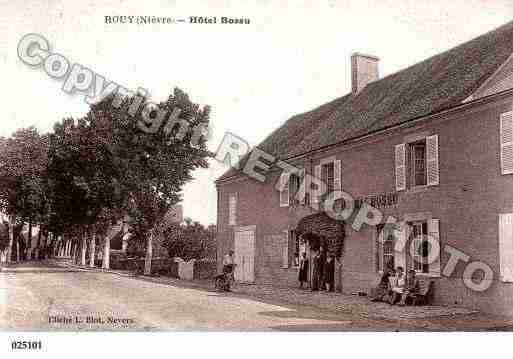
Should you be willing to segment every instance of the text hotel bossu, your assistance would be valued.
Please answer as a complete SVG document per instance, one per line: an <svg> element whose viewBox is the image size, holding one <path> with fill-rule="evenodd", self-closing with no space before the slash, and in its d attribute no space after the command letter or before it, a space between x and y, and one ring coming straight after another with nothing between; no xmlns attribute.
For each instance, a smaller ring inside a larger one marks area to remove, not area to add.
<svg viewBox="0 0 513 359"><path fill-rule="evenodd" d="M250 19L246 18L220 17L219 18L214 16L190 16L189 19L189 23L198 24L219 24L217 23L224 24L251 24Z"/></svg>

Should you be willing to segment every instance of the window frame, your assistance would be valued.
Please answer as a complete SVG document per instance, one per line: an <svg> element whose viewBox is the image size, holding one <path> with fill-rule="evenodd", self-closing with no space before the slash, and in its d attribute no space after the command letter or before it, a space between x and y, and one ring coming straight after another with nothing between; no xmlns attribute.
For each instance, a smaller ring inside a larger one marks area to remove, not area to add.
<svg viewBox="0 0 513 359"><path fill-rule="evenodd" d="M407 156L408 160L407 162L408 166L407 171L409 177L407 182L410 189L423 188L427 186L427 142L426 137L422 139L418 140L407 143ZM415 148L423 148L423 171L422 175L423 179L423 184L417 184L417 179L418 173L416 172L417 168L417 160Z"/></svg>
<svg viewBox="0 0 513 359"><path fill-rule="evenodd" d="M415 250L413 257L410 252L409 255L411 262L408 267L411 269L415 270L416 274L423 275L428 275L433 274L431 266L423 259L428 257L428 252L424 253L418 253L418 248L423 252L425 247L424 248L424 243L429 243L427 238L428 234L428 220L419 220L417 221L412 221L408 223L410 234L409 238L412 243L410 244L409 248L414 248ZM415 234L415 228L420 228L420 236ZM415 242L417 242L420 241L419 247L415 246ZM420 258L420 261L416 261L415 258ZM415 267L420 264L420 269Z"/></svg>
<svg viewBox="0 0 513 359"><path fill-rule="evenodd" d="M289 206L296 206L301 204L300 200L296 199L297 194L299 191L301 187L301 178L300 174L294 172L290 174L288 183L289 197ZM293 187L297 184L297 188Z"/></svg>
<svg viewBox="0 0 513 359"><path fill-rule="evenodd" d="M391 228L387 228L387 223L381 223L376 226L376 233L375 231L376 239L375 243L376 247L376 269L378 273L382 274L384 270L385 263L387 263L389 259L385 260L385 256L392 259L394 263L394 269L395 267L395 254L394 249L395 243L394 236L389 232ZM385 242L391 242L391 251L385 253ZM387 236L383 239L382 241L382 236Z"/></svg>
<svg viewBox="0 0 513 359"><path fill-rule="evenodd" d="M320 164L321 168L321 179L326 185L326 194L328 194L334 191L335 185L335 161L334 159ZM331 177L329 176L331 171Z"/></svg>

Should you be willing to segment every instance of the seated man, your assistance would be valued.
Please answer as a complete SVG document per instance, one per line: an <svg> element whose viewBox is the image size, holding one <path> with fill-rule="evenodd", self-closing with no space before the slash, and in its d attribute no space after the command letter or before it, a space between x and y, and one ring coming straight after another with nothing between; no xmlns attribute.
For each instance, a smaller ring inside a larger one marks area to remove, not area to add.
<svg viewBox="0 0 513 359"><path fill-rule="evenodd" d="M412 269L408 271L408 275L406 280L405 289L401 297L401 301L398 305L406 305L407 300L415 296L419 291L420 286L418 278L417 279L415 270Z"/></svg>
<svg viewBox="0 0 513 359"><path fill-rule="evenodd" d="M389 299L389 303L392 305L396 303L401 299L405 289L405 283L406 281L404 273L404 269L400 266L396 268L396 275L393 279L391 285L391 293Z"/></svg>

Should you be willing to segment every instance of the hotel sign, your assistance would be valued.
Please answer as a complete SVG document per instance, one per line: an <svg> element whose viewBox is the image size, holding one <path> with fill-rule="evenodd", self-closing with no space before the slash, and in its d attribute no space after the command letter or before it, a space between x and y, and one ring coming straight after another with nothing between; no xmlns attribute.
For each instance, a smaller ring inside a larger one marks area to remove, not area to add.
<svg viewBox="0 0 513 359"><path fill-rule="evenodd" d="M358 208L364 203L368 204L375 208L384 208L393 206L398 203L398 194L393 192L391 193L385 193L376 195L372 195L364 197L360 197L355 199L355 207Z"/></svg>

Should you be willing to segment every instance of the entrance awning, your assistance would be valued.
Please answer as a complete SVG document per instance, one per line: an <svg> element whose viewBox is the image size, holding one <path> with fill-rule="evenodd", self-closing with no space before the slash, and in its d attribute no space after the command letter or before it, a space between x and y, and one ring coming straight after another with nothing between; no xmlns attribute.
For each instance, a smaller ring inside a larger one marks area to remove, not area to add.
<svg viewBox="0 0 513 359"><path fill-rule="evenodd" d="M300 236L310 243L310 246L315 249L322 245L326 247L327 251L339 258L342 253L343 247L343 243L345 236L344 222L332 218L325 212L319 212L305 217L300 220L296 228L296 234Z"/></svg>

